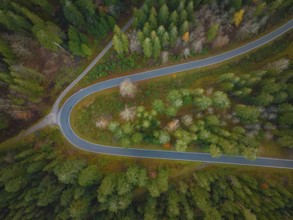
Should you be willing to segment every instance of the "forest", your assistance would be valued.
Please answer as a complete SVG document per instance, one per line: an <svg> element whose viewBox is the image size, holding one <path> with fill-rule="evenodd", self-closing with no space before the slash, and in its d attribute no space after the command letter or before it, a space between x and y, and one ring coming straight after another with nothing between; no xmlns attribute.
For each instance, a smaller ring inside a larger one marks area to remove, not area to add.
<svg viewBox="0 0 293 220"><path fill-rule="evenodd" d="M292 209L292 177L290 171L258 168L248 169L230 166L197 165L190 164L194 170L179 177L171 173L174 165L169 165L165 162L161 162L155 167L145 167L140 160L130 161L124 158L119 161L90 156L81 156L80 152L63 147L66 143L57 129L39 131L35 136L24 141L14 142L13 147L8 144L9 150L1 150L0 155L1 166L0 175L0 219L7 219L107 219L143 219L150 220L167 218L172 219L261 219L289 219L293 216ZM176 165L176 173L183 169L184 165ZM116 168L112 166L116 163Z"/></svg>
<svg viewBox="0 0 293 220"><path fill-rule="evenodd" d="M147 0L140 9L134 9L134 28L128 33L122 33L117 25L114 30L115 34L113 38L114 47L118 55L123 56L142 56L146 59L156 62L160 62L165 63L169 60L192 57L198 54L203 54L213 50L217 50L230 44L248 39L262 32L267 28L281 21L288 13L292 12L292 2L288 0L284 1L248 1L236 0L226 1L216 0L212 1L192 0L176 0L166 1L162 0L158 1Z"/></svg>
<svg viewBox="0 0 293 220"><path fill-rule="evenodd" d="M1 0L0 5L0 125L0 140L15 134L22 128L30 124L44 114L52 103L57 95L70 81L74 79L75 70L80 64L83 57L89 57L96 52L92 51L97 47L98 43L102 43L108 33L112 31L120 15L127 13L126 6L130 3L116 0L106 1L80 0L64 0L60 1L52 0L32 0L28 1L18 0Z"/></svg>
<svg viewBox="0 0 293 220"><path fill-rule="evenodd" d="M79 150L67 141L58 126L49 126L27 135L10 139L46 115L60 92L77 77L112 39L113 46L101 60L67 96L95 82L147 70L155 67L171 65L211 56L235 48L271 31L288 21L292 16L293 0L81 0L0 0L0 219L71 219L132 220L137 219L154 220L158 219L203 220L237 219L242 220L291 220L293 215L293 179L292 170L227 164L135 158L98 154ZM293 48L291 31L272 42L250 53L221 64L202 69L189 71L141 82L123 81L119 87L88 96L75 106L70 119L74 132L88 141L111 146L180 151L208 152L214 157L240 155L252 160L259 156L292 158L293 134ZM121 29L133 16L133 23L125 33Z"/></svg>
<svg viewBox="0 0 293 220"><path fill-rule="evenodd" d="M229 1L203 0L181 1L177 0L167 1L163 0L157 1L148 0L144 1L133 0L129 1L109 0L98 1L90 0L44 0L16 1L4 0L0 3L0 102L0 141L16 134L44 116L58 95L85 67L88 61L110 40L109 35L114 32L113 40L115 53L111 55L111 61L105 61L96 66L85 82L90 82L114 72L133 70L143 63L143 67L151 65L159 65L170 62L211 53L252 38L285 20L292 10L291 0L275 1L233 0ZM123 33L119 27L121 20L129 18L134 14L134 22L128 33Z"/></svg>

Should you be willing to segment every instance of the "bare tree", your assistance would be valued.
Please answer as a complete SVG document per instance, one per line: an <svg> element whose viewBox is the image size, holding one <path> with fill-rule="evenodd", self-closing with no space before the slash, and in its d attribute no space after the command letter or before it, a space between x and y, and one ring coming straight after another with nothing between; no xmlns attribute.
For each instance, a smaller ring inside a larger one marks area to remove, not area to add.
<svg viewBox="0 0 293 220"><path fill-rule="evenodd" d="M218 35L214 41L213 40L212 47L215 48L220 48L228 44L229 43L229 39L228 35L220 35L222 34Z"/></svg>
<svg viewBox="0 0 293 220"><path fill-rule="evenodd" d="M185 48L183 51L183 55L185 59L186 58L190 56L190 49L189 48Z"/></svg>
<svg viewBox="0 0 293 220"><path fill-rule="evenodd" d="M273 69L280 73L281 72L285 70L289 67L290 63L291 62L287 59L283 58L281 59L280 59L267 65L268 70L269 69Z"/></svg>
<svg viewBox="0 0 293 220"><path fill-rule="evenodd" d="M179 129L180 123L178 119L175 119L173 120L168 123L166 129L167 127L167 130L171 132L171 131L175 131L178 127Z"/></svg>
<svg viewBox="0 0 293 220"><path fill-rule="evenodd" d="M109 122L105 117L100 117L96 122L95 124L97 128L99 128L104 129L108 126Z"/></svg>
<svg viewBox="0 0 293 220"><path fill-rule="evenodd" d="M188 126L192 125L193 121L193 118L191 114L188 114L184 115L181 119L182 123L186 126Z"/></svg>
<svg viewBox="0 0 293 220"><path fill-rule="evenodd" d="M134 98L137 91L137 89L135 85L128 79L124 80L120 85L120 93L122 97L125 97Z"/></svg>
<svg viewBox="0 0 293 220"><path fill-rule="evenodd" d="M136 108L134 107L130 108L129 109L126 105L125 108L121 113L120 111L120 116L122 120L126 121L130 121L134 119L136 114Z"/></svg>
<svg viewBox="0 0 293 220"><path fill-rule="evenodd" d="M169 59L169 52L167 51L163 51L161 54L161 58L163 63L167 63Z"/></svg>
<svg viewBox="0 0 293 220"><path fill-rule="evenodd" d="M129 42L129 46L131 53L139 53L141 52L141 48L140 43L137 36L137 32L136 31L132 31L128 34Z"/></svg>

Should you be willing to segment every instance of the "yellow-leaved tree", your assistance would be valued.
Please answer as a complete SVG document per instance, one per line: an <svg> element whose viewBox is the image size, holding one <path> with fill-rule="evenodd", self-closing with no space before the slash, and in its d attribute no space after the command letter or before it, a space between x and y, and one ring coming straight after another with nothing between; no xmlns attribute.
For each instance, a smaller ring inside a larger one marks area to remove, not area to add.
<svg viewBox="0 0 293 220"><path fill-rule="evenodd" d="M242 9L240 10L234 14L234 23L236 27L238 27L242 21L243 19L244 11L245 13L244 9Z"/></svg>
<svg viewBox="0 0 293 220"><path fill-rule="evenodd" d="M182 35L182 39L184 42L188 42L189 40L189 32L185 32L183 36Z"/></svg>

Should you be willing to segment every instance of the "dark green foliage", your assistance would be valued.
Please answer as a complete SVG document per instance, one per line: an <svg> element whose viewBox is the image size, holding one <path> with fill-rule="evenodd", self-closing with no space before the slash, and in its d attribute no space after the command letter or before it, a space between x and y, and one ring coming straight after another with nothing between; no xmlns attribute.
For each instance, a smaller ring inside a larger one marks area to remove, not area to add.
<svg viewBox="0 0 293 220"><path fill-rule="evenodd" d="M69 43L68 41L70 51L75 55L82 56L90 56L92 53L92 51L90 47L88 46L87 37L81 33L79 33L77 29L72 26L70 26L68 31L69 41Z"/></svg>
<svg viewBox="0 0 293 220"><path fill-rule="evenodd" d="M62 6L64 14L66 18L70 23L74 25L80 29L83 29L81 28L85 27L85 20L82 14L74 4L69 0L65 0L63 1L62 2Z"/></svg>
<svg viewBox="0 0 293 220"><path fill-rule="evenodd" d="M53 23L52 22L48 22L45 24L46 23L40 24L36 24L32 29L32 31L42 46L43 46L53 51L57 51L62 43L63 41L61 37L62 33L59 27Z"/></svg>
<svg viewBox="0 0 293 220"><path fill-rule="evenodd" d="M9 1L3 0L0 4L0 26L1 30L0 43L0 91L1 109L7 117L5 121L1 119L0 126L1 130L0 137L1 141L4 139L14 135L29 125L33 119L34 120L41 116L55 98L54 98L67 83L71 81L78 70L76 67L81 59L75 59L76 65L72 65L74 59L72 55L87 57L92 55L92 51L109 32L112 31L121 10L128 11L131 7L124 10L124 4L128 4L128 2L114 1L97 2L93 0L63 0L59 1L37 0L26 1L20 0ZM43 78L42 83L35 78L37 72ZM14 67L18 67L17 72ZM100 74L101 77L106 74Z"/></svg>
<svg viewBox="0 0 293 220"><path fill-rule="evenodd" d="M176 41L180 39L184 33L189 32L191 28L191 25L194 21L194 6L192 1L182 2L179 8L176 7L179 6L179 2L163 1L157 4L154 2L145 3L139 10L135 10L135 17L134 24L138 31L137 36L140 42L144 55L148 58L152 57L158 59L160 53L162 48L168 49L175 46ZM176 5L175 9L172 5ZM171 7L173 11L171 11Z"/></svg>
<svg viewBox="0 0 293 220"><path fill-rule="evenodd" d="M3 113L1 114L0 115L0 130L3 129L7 128L9 124L9 119L8 121L7 115L6 117Z"/></svg>
<svg viewBox="0 0 293 220"><path fill-rule="evenodd" d="M100 174L97 166L93 165L87 167L81 171L78 177L78 183L83 187L91 186L91 185L95 184L102 178L101 174Z"/></svg>
<svg viewBox="0 0 293 220"><path fill-rule="evenodd" d="M253 124L258 122L258 117L259 119L260 114L259 110L255 107L251 106L239 105L237 105L235 109L236 115L244 124Z"/></svg>
<svg viewBox="0 0 293 220"><path fill-rule="evenodd" d="M77 177L80 172L85 166L86 165L84 161L82 160L70 160L59 164L59 166L54 169L54 172L57 177L58 177L59 181L66 184L73 183L76 181Z"/></svg>
<svg viewBox="0 0 293 220"><path fill-rule="evenodd" d="M136 57L135 56L133 56L128 57L120 57L122 58L116 61L109 61L95 66L90 72L87 76L87 80L91 81L99 78L107 76L113 72L118 69L121 69L121 71L125 71L129 70L135 66Z"/></svg>
<svg viewBox="0 0 293 220"><path fill-rule="evenodd" d="M242 0L232 0L231 6L237 11L241 9L242 5Z"/></svg>
<svg viewBox="0 0 293 220"><path fill-rule="evenodd" d="M237 219L242 219L249 216L251 218L267 216L278 216L278 219L284 219L292 214L292 188L289 184L292 179L287 173L281 174L272 171L268 174L251 171L247 172L239 168L210 168L187 173L183 178L170 180L167 168L151 169L151 177L147 177L147 170L143 167L136 165L131 165L123 172L103 172L98 162L90 163L80 159L71 159L64 155L57 152L55 148L61 148L60 143L54 137L55 130L47 131L42 131L38 140L34 139L27 144L15 143L19 146L14 150L8 150L13 155L9 161L6 151L1 151L0 158L0 215L1 219L48 219L90 219L94 216L104 219L112 218L117 219L149 219L178 218L193 219L197 218L214 219L226 218ZM33 175L30 171L32 163L41 162L49 167L42 169L36 169ZM76 175L77 166L80 171L78 177L72 177ZM48 170L52 165L54 172ZM72 176L68 179L61 176ZM80 186L81 181L87 183ZM70 171L69 167L73 168L74 172ZM64 179L71 180L64 183ZM69 174L61 172L66 170ZM37 144L38 148L34 148Z"/></svg>

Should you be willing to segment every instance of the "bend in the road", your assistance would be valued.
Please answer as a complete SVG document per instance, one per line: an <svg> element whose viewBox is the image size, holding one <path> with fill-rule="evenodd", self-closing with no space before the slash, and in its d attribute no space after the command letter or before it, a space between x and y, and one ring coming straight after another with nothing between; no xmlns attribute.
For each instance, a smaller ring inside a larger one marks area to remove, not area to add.
<svg viewBox="0 0 293 220"><path fill-rule="evenodd" d="M236 49L215 56L200 60L153 70L132 75L117 78L98 83L81 90L70 97L61 108L58 121L62 132L69 142L78 148L88 151L97 153L122 156L165 159L177 160L196 161L200 161L214 163L237 164L239 165L260 166L267 167L286 168L293 169L293 161L289 160L268 158L258 158L253 161L247 160L243 157L235 157L223 156L219 158L214 158L207 154L188 152L165 151L127 148L128 149L111 146L107 146L91 143L77 136L74 132L70 124L70 115L73 108L77 103L89 95L96 92L117 86L125 79L128 78L134 81L144 80L197 68L207 66L227 60L248 52L261 46L271 41L292 29L293 25L293 20L290 20L289 22L272 32L254 41Z"/></svg>

